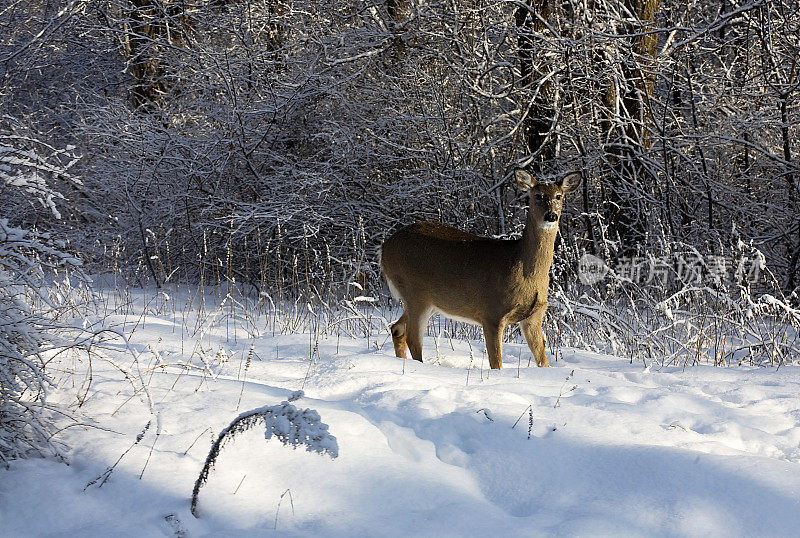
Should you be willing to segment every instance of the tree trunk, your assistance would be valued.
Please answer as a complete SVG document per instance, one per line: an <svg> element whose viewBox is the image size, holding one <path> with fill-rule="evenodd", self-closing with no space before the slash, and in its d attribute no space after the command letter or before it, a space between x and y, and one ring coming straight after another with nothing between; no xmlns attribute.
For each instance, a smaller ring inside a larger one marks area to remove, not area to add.
<svg viewBox="0 0 800 538"><path fill-rule="evenodd" d="M532 99L521 104L523 111L523 137L530 154L534 159L530 169L536 176L546 171L547 166L557 155L557 135L554 131L558 97L552 71L556 68L545 56L546 46L537 43L548 30L546 22L552 18L554 10L551 0L525 0L524 4L519 6L515 13L515 21L519 30L518 45L521 77L519 86L524 90L533 91Z"/></svg>
<svg viewBox="0 0 800 538"><path fill-rule="evenodd" d="M159 100L168 90L161 62L159 40L175 46L184 46L189 28L189 20L184 2L165 0L130 0L124 46L125 53L129 59L129 71L134 79L132 90L132 99L135 106L143 106Z"/></svg>
<svg viewBox="0 0 800 538"><path fill-rule="evenodd" d="M651 121L650 100L653 94L655 78L655 57L658 34L652 32L655 13L659 5L659 0L625 0L625 7L638 19L626 29L632 40L632 54L621 63L616 78L610 81L605 93L605 116L601 121L601 128L606 138L605 152L609 169L608 197L606 201L606 215L612 237L619 237L621 243L617 255L627 255L645 240L647 230L646 211L642 197L652 179L651 172L642 159L643 153L650 148L652 141L649 125Z"/></svg>

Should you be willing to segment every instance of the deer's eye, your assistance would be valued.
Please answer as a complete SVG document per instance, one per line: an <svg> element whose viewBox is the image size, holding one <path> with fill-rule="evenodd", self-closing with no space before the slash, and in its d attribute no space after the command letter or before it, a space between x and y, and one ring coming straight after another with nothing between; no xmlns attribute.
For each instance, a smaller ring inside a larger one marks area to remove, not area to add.
<svg viewBox="0 0 800 538"><path fill-rule="evenodd" d="M562 199L562 195L560 194L558 194L555 196L556 200L560 200Z"/></svg>

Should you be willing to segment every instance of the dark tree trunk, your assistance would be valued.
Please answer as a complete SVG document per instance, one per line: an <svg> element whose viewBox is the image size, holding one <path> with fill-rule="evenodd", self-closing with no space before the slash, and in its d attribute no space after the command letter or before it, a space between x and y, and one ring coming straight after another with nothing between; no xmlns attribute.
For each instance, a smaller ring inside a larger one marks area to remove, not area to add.
<svg viewBox="0 0 800 538"><path fill-rule="evenodd" d="M386 0L386 7L392 23L391 30L394 35L390 55L392 60L395 62L401 61L405 56L406 48L407 44L403 36L406 26L412 15L413 7L413 0Z"/></svg>
<svg viewBox="0 0 800 538"><path fill-rule="evenodd" d="M642 196L654 179L642 158L653 142L649 128L651 117L650 100L653 94L655 78L655 58L658 34L652 33L655 14L660 0L625 0L625 6L639 19L625 30L631 35L632 52L621 64L617 81L610 81L605 92L605 116L601 122L601 128L606 137L605 153L607 158L609 177L605 212L612 237L620 237L619 255L631 254L645 240L647 229L647 213Z"/></svg>
<svg viewBox="0 0 800 538"><path fill-rule="evenodd" d="M132 99L135 106L143 106L160 100L167 90L167 84L160 56L161 52L159 43L168 43L178 47L185 46L189 27L189 20L185 2L166 0L129 0L130 6L126 23L128 27L125 38L124 49L129 61L129 70L134 80L132 91Z"/></svg>
<svg viewBox="0 0 800 538"><path fill-rule="evenodd" d="M523 135L528 151L535 158L530 169L535 174L546 172L547 166L556 156L557 148L557 137L554 131L556 111L558 107L555 85L551 72L553 67L540 51L547 50L547 47L537 46L536 40L549 31L546 22L552 17L554 10L551 0L525 0L524 4L519 6L515 13L515 21L519 30L518 45L521 77L520 86L527 96L533 91L533 98L520 104L525 114L523 118Z"/></svg>

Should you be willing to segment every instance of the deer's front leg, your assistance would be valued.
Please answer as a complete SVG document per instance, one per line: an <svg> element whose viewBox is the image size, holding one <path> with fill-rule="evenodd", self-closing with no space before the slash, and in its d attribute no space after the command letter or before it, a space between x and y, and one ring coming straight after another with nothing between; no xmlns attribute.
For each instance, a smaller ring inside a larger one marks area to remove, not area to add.
<svg viewBox="0 0 800 538"><path fill-rule="evenodd" d="M503 325L485 324L483 326L485 342L489 359L490 368L495 369L500 369L502 366L502 360L501 356L502 350L502 341Z"/></svg>
<svg viewBox="0 0 800 538"><path fill-rule="evenodd" d="M520 326L524 336L535 359L537 366L546 368L549 364L545 351L545 345L543 335L543 320L546 309L546 305L534 312L530 317L525 319L520 322Z"/></svg>

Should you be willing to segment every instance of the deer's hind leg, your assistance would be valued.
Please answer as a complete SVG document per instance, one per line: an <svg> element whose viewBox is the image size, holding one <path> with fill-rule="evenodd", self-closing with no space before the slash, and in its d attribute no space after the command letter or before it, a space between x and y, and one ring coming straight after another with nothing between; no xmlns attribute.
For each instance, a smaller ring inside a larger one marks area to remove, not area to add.
<svg viewBox="0 0 800 538"><path fill-rule="evenodd" d="M483 326L484 337L491 370L492 369L498 369L502 368L502 338L504 327L502 324L486 323Z"/></svg>
<svg viewBox="0 0 800 538"><path fill-rule="evenodd" d="M406 333L408 320L408 316L405 311L402 316L391 327L391 333L395 351L397 357L405 359L407 350L407 342Z"/></svg>
<svg viewBox="0 0 800 538"><path fill-rule="evenodd" d="M401 319L405 318L404 336L413 359L422 362L422 339L429 319L433 311L430 307L419 305L408 305Z"/></svg>
<svg viewBox="0 0 800 538"><path fill-rule="evenodd" d="M400 358L407 358L406 350L409 350L413 359L422 362L422 339L427 323L432 311L423 307L421 308L413 308L406 307L405 311L398 321L391 326L391 332L396 356Z"/></svg>

